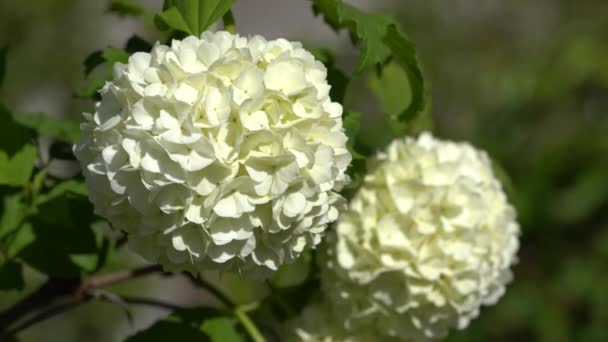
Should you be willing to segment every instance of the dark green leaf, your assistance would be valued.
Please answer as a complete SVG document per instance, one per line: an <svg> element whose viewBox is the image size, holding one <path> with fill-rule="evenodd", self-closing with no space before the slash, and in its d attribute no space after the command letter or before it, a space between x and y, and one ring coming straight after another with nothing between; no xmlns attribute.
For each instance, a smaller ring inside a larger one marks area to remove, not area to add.
<svg viewBox="0 0 608 342"><path fill-rule="evenodd" d="M73 145L60 141L53 141L50 150L49 154L51 159L72 160L76 160L75 156L72 150Z"/></svg>
<svg viewBox="0 0 608 342"><path fill-rule="evenodd" d="M112 67L116 62L124 63L128 63L129 54L123 49L113 47L109 47L103 51L96 51L87 57L84 63L85 69L85 74L87 78L83 84L76 90L75 94L77 97L88 98L92 98L96 100L100 99L98 92L112 77ZM96 68L104 63L107 67L102 70L95 70L100 72L92 73Z"/></svg>
<svg viewBox="0 0 608 342"><path fill-rule="evenodd" d="M23 272L21 264L17 262L12 260L7 260L4 264L0 265L0 291L17 290L22 290L25 285L23 277Z"/></svg>
<svg viewBox="0 0 608 342"><path fill-rule="evenodd" d="M154 324L147 329L139 332L134 335L127 338L124 342L164 342L173 340L180 341L199 341L203 342L212 340L207 335L199 329L177 322L161 321Z"/></svg>
<svg viewBox="0 0 608 342"><path fill-rule="evenodd" d="M202 330L207 334L212 342L238 342L245 340L240 336L236 330L236 326L237 322L235 318L229 317L219 317L221 318L216 318L205 321L202 326Z"/></svg>
<svg viewBox="0 0 608 342"><path fill-rule="evenodd" d="M176 311L168 317L154 324L147 329L139 332L127 339L126 342L156 342L154 341L164 342L171 339L178 339L182 341L212 341L209 335L203 331L204 322L210 319L215 319L222 315L217 309L209 308L195 308L193 309L184 309Z"/></svg>
<svg viewBox="0 0 608 342"><path fill-rule="evenodd" d="M0 86L1 86L5 76L6 70L6 58L8 51L8 46L4 46L6 47L0 48Z"/></svg>
<svg viewBox="0 0 608 342"><path fill-rule="evenodd" d="M69 143L74 143L80 138L80 129L78 124L68 120L51 117L43 113L14 113L13 117L15 121L24 126L35 130L41 135Z"/></svg>
<svg viewBox="0 0 608 342"><path fill-rule="evenodd" d="M96 67L104 63L104 61L103 54L101 50L97 50L92 53L86 58L84 62L85 70L85 75L89 75Z"/></svg>
<svg viewBox="0 0 608 342"><path fill-rule="evenodd" d="M55 276L74 276L93 271L96 267L100 249L102 248L102 239L92 230L91 225L96 219L93 213L93 209L88 199L79 192L76 181L69 181L56 186L50 193L36 197L37 213L31 216L28 220L32 224L35 240L20 251L19 255L27 264L44 273Z"/></svg>
<svg viewBox="0 0 608 342"><path fill-rule="evenodd" d="M193 35L199 35L215 22L224 16L230 9L235 0L174 0L165 2L165 10L157 15L155 21L160 29L164 29L169 28L187 33Z"/></svg>
<svg viewBox="0 0 608 342"><path fill-rule="evenodd" d="M121 16L140 16L145 13L145 9L137 1L133 0L111 0L108 9L109 12L115 13Z"/></svg>
<svg viewBox="0 0 608 342"><path fill-rule="evenodd" d="M33 131L19 124L14 120L13 116L9 110L0 103L0 122L2 123L0 126L0 151L4 151L10 157L20 150L27 144L33 142L35 135Z"/></svg>
<svg viewBox="0 0 608 342"><path fill-rule="evenodd" d="M136 52L147 52L151 51L152 47L152 45L148 42L137 35L133 35L132 37L128 39L125 49L128 54L132 54Z"/></svg>
<svg viewBox="0 0 608 342"><path fill-rule="evenodd" d="M327 79L328 83L331 87L330 92L330 98L335 102L342 103L345 95L346 89L350 80L349 79L344 72L337 68L335 61L334 54L331 50L324 48L309 48L317 60L321 61L325 66L327 70Z"/></svg>

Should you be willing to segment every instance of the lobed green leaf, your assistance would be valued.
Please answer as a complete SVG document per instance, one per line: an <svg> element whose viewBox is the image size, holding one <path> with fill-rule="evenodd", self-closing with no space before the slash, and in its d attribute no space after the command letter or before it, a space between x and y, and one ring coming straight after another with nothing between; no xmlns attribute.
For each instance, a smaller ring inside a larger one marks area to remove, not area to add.
<svg viewBox="0 0 608 342"><path fill-rule="evenodd" d="M411 100L408 107L395 116L399 121L406 122L416 120L418 116L425 114L428 100L428 96L425 83L413 43L398 28L397 22L391 16L364 12L339 0L313 0L315 12L319 14L323 14L327 22L336 29L347 28L355 41L359 43L361 51L357 67L358 72L374 67L382 67L392 58L404 71L407 76L407 81L394 86L401 93L401 97L407 97L404 93L409 88L411 92Z"/></svg>
<svg viewBox="0 0 608 342"><path fill-rule="evenodd" d="M214 23L224 16L230 9L235 0L165 0L164 11L158 14L155 18L158 28L162 30L171 29L198 36Z"/></svg>

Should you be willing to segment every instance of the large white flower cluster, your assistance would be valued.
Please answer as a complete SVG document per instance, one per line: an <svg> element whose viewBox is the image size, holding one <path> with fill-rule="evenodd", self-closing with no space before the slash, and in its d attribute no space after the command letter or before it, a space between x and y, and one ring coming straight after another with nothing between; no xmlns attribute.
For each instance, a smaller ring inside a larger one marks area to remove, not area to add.
<svg viewBox="0 0 608 342"><path fill-rule="evenodd" d="M345 172L351 157L345 146L347 139L343 131L341 105L330 100L325 67L299 44L282 39L268 41L259 36L247 38L225 32L204 32L199 39L193 36L173 41L170 47L156 43L150 53L134 53L126 64L116 64L113 81L104 86L94 114L85 114L86 123L82 125L83 140L75 146L97 213L106 218L117 228L127 232L131 248L152 262L160 263L170 270L187 270L193 272L210 269L240 272L274 270L281 264L291 262L306 248L318 244L327 225L338 218L338 208L344 200L334 191L346 182Z"/></svg>
<svg viewBox="0 0 608 342"><path fill-rule="evenodd" d="M355 339L366 333L378 338L419 341L445 336L450 328L463 329L478 315L481 306L494 304L503 294L512 276L510 268L516 260L519 230L514 210L507 200L500 183L493 174L491 163L487 155L467 144L440 141L426 133L415 139L407 138L393 142L371 162L372 171L365 177L363 185L351 202L349 211L342 214L334 232L328 235L326 254L321 258L323 290L330 302L336 323Z"/></svg>

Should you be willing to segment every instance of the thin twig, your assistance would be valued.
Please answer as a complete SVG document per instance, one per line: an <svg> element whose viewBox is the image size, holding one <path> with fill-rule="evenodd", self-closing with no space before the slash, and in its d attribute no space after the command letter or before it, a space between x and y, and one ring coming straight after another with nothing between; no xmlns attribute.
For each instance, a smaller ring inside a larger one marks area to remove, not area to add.
<svg viewBox="0 0 608 342"><path fill-rule="evenodd" d="M231 310L235 308L235 305L230 298L227 297L223 292L213 285L201 277L196 277L189 273L185 272L184 275L186 275L195 285L200 287L204 289L218 299L222 304L231 309Z"/></svg>
<svg viewBox="0 0 608 342"><path fill-rule="evenodd" d="M81 299L79 300L71 300L67 302L52 306L40 312L29 319L23 322L7 332L5 336L14 336L20 332L36 324L44 321L54 316L68 311L81 305L85 303L89 300L87 299Z"/></svg>
<svg viewBox="0 0 608 342"><path fill-rule="evenodd" d="M11 307L0 313L0 331L7 331L10 326L31 313L59 298L69 296L78 299L86 298L85 294L88 290L105 286L162 271L162 268L158 265L149 265L137 269L126 271L122 271L96 276L83 280L79 278L57 278L51 277L40 287L31 294L21 300Z"/></svg>

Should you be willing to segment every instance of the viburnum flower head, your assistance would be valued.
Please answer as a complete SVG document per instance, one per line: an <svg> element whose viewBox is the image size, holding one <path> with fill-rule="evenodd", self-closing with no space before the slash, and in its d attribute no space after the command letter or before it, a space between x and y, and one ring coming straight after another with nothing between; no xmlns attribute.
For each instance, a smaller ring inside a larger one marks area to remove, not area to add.
<svg viewBox="0 0 608 342"><path fill-rule="evenodd" d="M171 47L156 43L150 53L137 52L124 64L116 63L113 80L104 86L94 114L85 114L86 122L82 125L83 139L75 147L97 213L108 219L113 226L127 233L130 247L150 261L159 263L169 270L187 270L193 272L210 269L240 272L275 270L279 265L293 261L306 248L318 244L328 223L336 220L343 200L336 192L348 179L344 172L351 160L342 126L342 106L330 100L325 67L298 43L280 39L268 41L260 36L247 38L225 32L204 32L199 39L193 36L171 42Z"/></svg>
<svg viewBox="0 0 608 342"><path fill-rule="evenodd" d="M512 277L510 268L516 260L519 230L514 209L508 202L500 183L493 173L491 162L486 154L465 143L456 143L439 140L426 133L415 139L407 138L394 141L370 163L371 171L365 177L363 185L351 201L349 210L342 214L335 229L326 239L328 246L321 259L323 290L331 301L335 319L340 320L344 329L354 338L366 332L378 338L419 341L445 336L451 328L464 329L478 314L481 306L495 304L505 291L505 286Z"/></svg>

